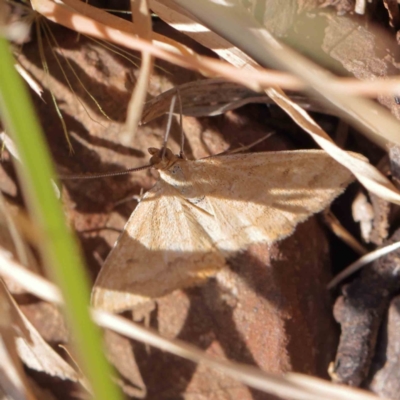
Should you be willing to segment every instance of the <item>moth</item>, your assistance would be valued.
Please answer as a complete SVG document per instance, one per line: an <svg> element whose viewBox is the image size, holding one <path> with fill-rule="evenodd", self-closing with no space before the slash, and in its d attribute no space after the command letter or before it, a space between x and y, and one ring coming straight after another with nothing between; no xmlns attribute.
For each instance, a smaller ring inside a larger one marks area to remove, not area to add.
<svg viewBox="0 0 400 400"><path fill-rule="evenodd" d="M200 284L226 266L226 260L236 252L244 250L251 244L264 243L269 245L290 235L297 224L327 207L353 179L351 172L334 160L325 151L315 150L285 151L215 156L192 161L173 154L171 150L150 148L151 159L150 164L159 171L159 178L153 188L146 193L132 214L114 247L105 261L96 281L92 294L93 305L111 312L120 312L134 308L148 301L165 295L176 289Z"/></svg>

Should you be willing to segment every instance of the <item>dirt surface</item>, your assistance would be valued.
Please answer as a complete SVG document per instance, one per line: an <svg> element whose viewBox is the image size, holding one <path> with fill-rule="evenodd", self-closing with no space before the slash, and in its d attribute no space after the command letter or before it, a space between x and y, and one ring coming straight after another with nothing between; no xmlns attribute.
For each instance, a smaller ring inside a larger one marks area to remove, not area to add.
<svg viewBox="0 0 400 400"><path fill-rule="evenodd" d="M231 260L232 271L226 273L226 282L211 281L205 287L174 293L160 300L151 317L151 324L168 337L177 337L199 346L211 354L258 366L268 371L280 373L293 370L325 377L329 361L333 358L338 333L329 311L331 301L324 287L329 278L329 252L324 230L314 218L299 227L295 235L271 249L261 246L253 248ZM69 89L49 49L45 50L51 75L45 77L34 41L24 46L20 61L36 79L45 84L44 102L34 98L59 173L63 175L92 172L108 172L146 164L148 160L147 147L160 147L165 129L165 117L139 128L134 146L122 145L119 136L123 123L135 73L135 67L82 36L77 42L76 34L60 28L55 28L62 54L74 68L79 78L110 119L102 115L72 75L64 59L65 72L73 83L75 95ZM92 278L94 278L136 204L135 200L117 203L152 187L155 177L148 171L120 177L85 181L64 181L62 189L62 196L68 221L77 234ZM155 350L148 351L137 342L133 347L138 365L148 391L148 398L169 398L184 395L194 399L196 393L208 394L209 398L270 398L265 395L251 390L207 369ZM189 158L199 158L253 142L272 130L270 109L256 105L213 118L183 117L183 128L187 138L185 152ZM42 303L28 303L22 308L46 339L54 343L67 343L67 337L58 316ZM158 62L150 87L149 99L178 84L199 79L197 74ZM254 151L293 149L283 130L275 127L276 135L254 147ZM134 356L127 360L132 344L119 338L118 345L111 345L111 360L135 366ZM68 129L73 152L69 148L49 95L50 88L56 98ZM141 384L130 369L124 385L126 393L137 394L132 388ZM169 146L178 153L179 132L178 124L174 121ZM228 282L239 295L232 305L224 285ZM129 369L120 365L118 369L123 372Z"/></svg>
<svg viewBox="0 0 400 400"><path fill-rule="evenodd" d="M228 260L229 268L202 286L174 292L156 301L154 307L142 322L169 338L178 338L195 345L209 354L258 367L266 371L280 374L295 371L328 379L328 366L335 358L340 332L332 316L333 296L326 288L334 269L342 267L357 256L331 236L316 215L298 227L292 236L271 246L253 246ZM66 29L50 25L59 45L51 47L44 41L44 51L51 75L44 73L35 35L23 47L18 59L26 69L44 88L43 100L32 94L58 173L64 176L89 173L107 173L148 164L148 147L161 147L167 118L161 117L138 128L134 142L126 146L121 138L129 100L137 78L137 66L90 40ZM118 376L116 380L128 397L154 399L270 399L274 397L251 389L217 372L107 331L105 336L108 358L114 364ZM67 221L76 232L92 283L133 210L142 191L151 188L157 177L153 171L147 170L128 175L92 180L63 180L61 194ZM362 276L336 302L335 317L342 326L341 346L336 357L336 366L344 368L343 355L349 346L360 350L350 356L358 375L354 378L338 377L339 371L335 372L337 380L355 385L364 384L379 394L392 396L397 387L394 382L386 388L383 382L397 368L395 328L397 321L398 298L392 303L387 324L388 345L382 347L379 331L392 295L398 291L397 286L383 297L375 296L378 307L363 303L359 292L364 288L368 295L384 290L376 285L376 276ZM272 151L314 147L313 143L276 105L252 104L215 117L183 117L183 129L186 139L184 151L189 159L197 159L252 143L272 131L275 135L253 147L250 151ZM382 57L382 49L366 26L347 16L354 6L352 1L316 2L324 7L334 6L341 16L318 14L318 25L325 35L319 39L319 52L358 77L371 78L397 72L395 57L389 50ZM69 345L69 335L59 309L20 292L17 299L24 313L47 342L66 359L71 360L57 345ZM148 93L149 100L177 85L203 79L196 73L157 60ZM310 10L315 2L303 1L288 10L281 9L280 18L290 16L288 26L274 19L275 34L290 42L296 32L317 18ZM69 382L63 383L42 373L27 369L30 377L43 389L60 399L75 398L78 388ZM5 153L0 172L1 188L9 202L22 207L23 203L9 155ZM375 210L375 237L371 242L381 244L389 233L391 221L389 204L372 199ZM376 164L385 153L351 130L346 149L365 150ZM332 206L341 220L350 220L351 198L358 188L354 185ZM315 113L316 120L334 137L339 130L336 117ZM178 154L180 140L178 119L174 119L168 146ZM173 31L160 21L156 21L153 29L182 40L182 35ZM68 130L68 140L52 103L52 94L56 99ZM379 98L396 116L400 115L394 98ZM357 319L342 309L346 301L355 304ZM184 42L204 54L212 54L187 38ZM372 338L359 338L353 332L365 332L373 326ZM345 28L351 33L333 46L334 41ZM346 225L358 236L357 227L350 221ZM63 73L54 57L53 51L60 56ZM384 354L394 354L382 368ZM396 269L396 254L387 267ZM363 59L365 68L353 61L357 57ZM349 47L357 49L357 56L350 56ZM267 12L262 20L267 24L271 17ZM72 90L65 80L64 73L70 79ZM366 289L362 284L365 279L369 281ZM374 358L376 342L379 350ZM352 325L346 333L349 320ZM101 106L100 110L91 97ZM130 312L125 317L132 319Z"/></svg>

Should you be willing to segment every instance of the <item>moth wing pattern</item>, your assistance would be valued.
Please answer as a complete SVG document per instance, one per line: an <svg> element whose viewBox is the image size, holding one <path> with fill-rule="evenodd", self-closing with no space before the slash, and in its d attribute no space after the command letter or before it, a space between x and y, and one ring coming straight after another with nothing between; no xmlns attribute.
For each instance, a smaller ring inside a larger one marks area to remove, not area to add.
<svg viewBox="0 0 400 400"><path fill-rule="evenodd" d="M348 185L354 178L351 172L333 159L325 151L315 150L302 150L214 157L197 161L193 173L208 204L208 208L215 217L221 230L220 239L215 242L218 247L231 251L236 251L254 243L272 243L288 236L293 232L297 224L304 221L312 215L325 209Z"/></svg>
<svg viewBox="0 0 400 400"><path fill-rule="evenodd" d="M147 301L164 295L176 289L198 284L225 266L225 260L195 217L191 209L194 206L187 202L171 187L159 180L154 187L146 194L136 208L127 222L118 240L106 260L97 278L92 293L92 302L93 306L112 312L121 312L135 307Z"/></svg>
<svg viewBox="0 0 400 400"><path fill-rule="evenodd" d="M250 244L263 243L271 244L291 234L297 224L327 207L334 198L338 196L353 179L352 173L321 150L304 150L230 155L207 158L195 161L177 160L173 167L160 172L160 178L152 189L146 194L133 213L125 226L124 230L104 264L97 279L92 295L92 305L113 312L130 309L150 299L160 297L177 289L199 284L226 266L226 259L238 251L245 250Z"/></svg>

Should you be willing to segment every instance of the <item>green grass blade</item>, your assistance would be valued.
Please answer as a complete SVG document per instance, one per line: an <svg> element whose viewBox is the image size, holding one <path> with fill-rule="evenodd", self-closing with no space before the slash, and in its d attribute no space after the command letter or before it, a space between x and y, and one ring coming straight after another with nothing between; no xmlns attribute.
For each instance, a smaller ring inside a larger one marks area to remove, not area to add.
<svg viewBox="0 0 400 400"><path fill-rule="evenodd" d="M10 52L8 42L0 35L0 115L9 135L13 138L20 154L22 164L18 166L18 173L31 216L41 235L38 241L47 270L61 290L66 301L65 310L72 332L78 359L84 373L90 381L95 398L99 400L118 400L123 398L110 379L111 369L103 356L100 333L90 320L88 311L89 297L89 288L82 260L76 243L66 226L61 206L55 196L51 181L55 174L47 147L27 91L23 82L14 69L14 60Z"/></svg>

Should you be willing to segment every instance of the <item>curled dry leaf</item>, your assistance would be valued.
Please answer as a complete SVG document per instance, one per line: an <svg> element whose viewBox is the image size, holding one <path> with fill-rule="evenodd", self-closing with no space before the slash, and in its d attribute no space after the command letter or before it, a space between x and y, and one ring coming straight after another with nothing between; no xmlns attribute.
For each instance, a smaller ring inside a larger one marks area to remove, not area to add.
<svg viewBox="0 0 400 400"><path fill-rule="evenodd" d="M220 115L228 111L236 109L250 103L261 103L270 104L275 102L268 96L260 94L244 86L218 78L212 78L199 80L183 84L164 92L146 103L144 107L142 116L141 123L145 124L155 119L168 112L172 98L178 90L182 100L182 111L183 115L197 117ZM329 110L320 105L316 101L300 95L292 95L290 97L295 103L308 110L322 112L329 114Z"/></svg>
<svg viewBox="0 0 400 400"><path fill-rule="evenodd" d="M268 102L268 96L261 96L257 93L247 88L232 82L216 78L218 79L208 79L191 82L180 85L163 93L146 103L142 115L141 123L144 124L168 112L173 96L179 91L182 103L182 111L183 115L193 116L197 117L202 116L212 116L221 114L225 112L242 106L249 103L260 102Z"/></svg>
<svg viewBox="0 0 400 400"><path fill-rule="evenodd" d="M16 328L18 334L15 338L17 352L25 365L34 370L43 372L51 376L55 376L64 380L67 379L76 382L81 382L85 384L81 376L54 351L44 340L20 310L18 306L7 290L2 281L0 286L3 296L7 303L10 310L11 322ZM3 258L3 263L6 262L7 258Z"/></svg>
<svg viewBox="0 0 400 400"><path fill-rule="evenodd" d="M85 388L87 386L82 376L78 373L55 352L42 338L37 331L18 309L18 314L20 319L19 324L23 326L25 334L24 334L17 338L17 346L18 352L25 365L30 368L64 380L70 380L74 382L81 382Z"/></svg>

